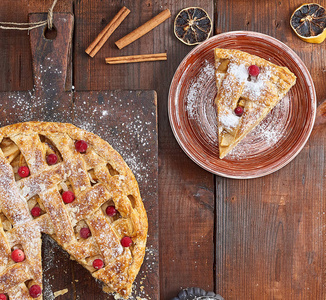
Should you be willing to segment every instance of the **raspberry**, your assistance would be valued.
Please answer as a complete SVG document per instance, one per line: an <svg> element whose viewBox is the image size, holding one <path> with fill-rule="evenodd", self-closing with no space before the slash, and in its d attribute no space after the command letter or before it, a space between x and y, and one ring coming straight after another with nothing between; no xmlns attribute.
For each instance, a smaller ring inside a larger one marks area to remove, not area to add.
<svg viewBox="0 0 326 300"><path fill-rule="evenodd" d="M38 285L32 285L29 290L29 293L32 298L36 298L40 296L42 294L42 290L40 286Z"/></svg>
<svg viewBox="0 0 326 300"><path fill-rule="evenodd" d="M24 261L25 257L25 255L23 251L19 249L15 249L17 250L14 250L11 254L12 259L16 262L18 262L16 263L20 262Z"/></svg>
<svg viewBox="0 0 326 300"><path fill-rule="evenodd" d="M124 247L130 247L132 243L132 239L131 238L126 236L127 237L123 237L121 240L121 245Z"/></svg>
<svg viewBox="0 0 326 300"><path fill-rule="evenodd" d="M0 294L0 300L7 300L7 296L4 294Z"/></svg>
<svg viewBox="0 0 326 300"><path fill-rule="evenodd" d="M114 206L108 206L106 209L106 213L108 216L112 216L111 217L116 215L117 213L117 211Z"/></svg>
<svg viewBox="0 0 326 300"><path fill-rule="evenodd" d="M86 228L81 228L80 232L80 236L84 239L87 239L90 235L91 237L91 232L89 228L85 227Z"/></svg>
<svg viewBox="0 0 326 300"><path fill-rule="evenodd" d="M36 207L32 208L31 213L33 217L37 217L40 216L41 212L41 208L39 207L34 206Z"/></svg>
<svg viewBox="0 0 326 300"><path fill-rule="evenodd" d="M254 76L259 76L257 75L261 72L260 71L259 67L255 65L250 65L248 69L249 75Z"/></svg>
<svg viewBox="0 0 326 300"><path fill-rule="evenodd" d="M75 197L74 193L71 191L65 191L64 193L63 191L62 198L65 203L70 203L74 201Z"/></svg>
<svg viewBox="0 0 326 300"><path fill-rule="evenodd" d="M19 166L18 172L19 176L23 178L29 176L30 172L28 167L26 166L21 166L20 168Z"/></svg>
<svg viewBox="0 0 326 300"><path fill-rule="evenodd" d="M80 140L75 143L75 147L78 152L82 153L86 152L88 146L87 142L84 141L84 140Z"/></svg>
<svg viewBox="0 0 326 300"><path fill-rule="evenodd" d="M240 115L241 117L244 111L243 107L241 106L237 106L234 111L236 115L240 117Z"/></svg>
<svg viewBox="0 0 326 300"><path fill-rule="evenodd" d="M46 159L48 164L51 165L52 165L56 164L58 159L56 154L49 154Z"/></svg>
<svg viewBox="0 0 326 300"><path fill-rule="evenodd" d="M102 260L100 259L95 259L93 262L93 266L95 269L99 269L103 268L104 264Z"/></svg>

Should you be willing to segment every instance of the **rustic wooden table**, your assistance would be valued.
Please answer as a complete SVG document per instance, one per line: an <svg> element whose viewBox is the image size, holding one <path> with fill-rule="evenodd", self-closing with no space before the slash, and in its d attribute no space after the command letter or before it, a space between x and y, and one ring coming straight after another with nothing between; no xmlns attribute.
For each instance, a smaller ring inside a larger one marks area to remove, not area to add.
<svg viewBox="0 0 326 300"><path fill-rule="evenodd" d="M236 30L252 30L271 35L291 47L302 59L311 73L316 89L318 104L324 101L326 93L325 42L319 45L305 43L296 37L288 25L292 11L302 3L298 0L284 1L207 0L197 1L157 1L145 0L133 1L59 0L55 12L73 12L75 19L73 46L72 82L77 91L130 89L157 90L159 151L158 155L159 173L159 193L160 299L169 299L176 295L182 287L195 286L220 293L225 299L321 299L326 299L326 234L325 159L326 131L323 125L315 127L307 144L294 160L278 172L261 178L248 180L234 180L212 175L193 163L180 148L173 135L168 121L167 98L170 82L179 63L192 48L179 42L173 34L173 20L179 10L189 6L200 6L206 10L214 21L214 34ZM29 38L26 32L12 31L0 31L0 91L32 90L33 84ZM27 22L29 12L46 12L53 0L2 0L0 4L0 21ZM83 51L124 4L130 9L131 13L93 60ZM115 47L114 42L166 8L171 10L172 18L129 46L121 50ZM169 61L110 66L104 64L104 57L111 56L166 52ZM64 276L55 278L56 282L64 282ZM60 299L71 299L64 296Z"/></svg>

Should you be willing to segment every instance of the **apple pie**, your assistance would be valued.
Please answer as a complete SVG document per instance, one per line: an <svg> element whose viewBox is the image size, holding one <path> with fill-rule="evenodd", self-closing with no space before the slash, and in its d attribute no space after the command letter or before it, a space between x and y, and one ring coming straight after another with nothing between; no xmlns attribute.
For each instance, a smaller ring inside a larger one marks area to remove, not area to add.
<svg viewBox="0 0 326 300"><path fill-rule="evenodd" d="M146 214L135 177L122 158L109 144L94 134L78 128L70 124L42 122L27 122L4 127L0 129L0 299L43 299L42 286L41 233L48 234L75 260L91 272L92 276L104 283L104 290L111 292L115 292L126 298L130 294L133 282L139 270L144 258L148 224Z"/></svg>
<svg viewBox="0 0 326 300"><path fill-rule="evenodd" d="M276 65L266 60L239 50L230 50L218 48L214 49L216 82L218 91L215 101L217 111L218 125L219 157L222 159L250 132L257 126L287 93L296 81L296 77L288 68Z"/></svg>

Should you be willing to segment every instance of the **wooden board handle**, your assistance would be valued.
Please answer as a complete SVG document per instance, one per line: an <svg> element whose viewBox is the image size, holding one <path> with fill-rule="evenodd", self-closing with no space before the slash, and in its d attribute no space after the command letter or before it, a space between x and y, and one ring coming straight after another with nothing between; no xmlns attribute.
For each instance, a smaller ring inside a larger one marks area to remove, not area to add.
<svg viewBox="0 0 326 300"><path fill-rule="evenodd" d="M53 18L53 22L56 32L56 37L53 39L47 39L44 34L46 26L37 28L30 31L30 40L33 64L33 70L35 93L36 95L45 90L52 90L57 92L61 92L65 90L65 84L67 76L67 69L70 50L71 46L73 26L73 15L68 13L54 13ZM48 14L44 13L39 13L35 14L30 14L29 17L30 22L36 22L46 20Z"/></svg>

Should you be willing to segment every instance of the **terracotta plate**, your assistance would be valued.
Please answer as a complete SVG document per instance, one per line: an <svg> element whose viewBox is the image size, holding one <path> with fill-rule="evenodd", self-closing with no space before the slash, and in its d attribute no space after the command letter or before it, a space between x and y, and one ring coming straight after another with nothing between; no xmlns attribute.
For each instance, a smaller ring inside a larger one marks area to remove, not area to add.
<svg viewBox="0 0 326 300"><path fill-rule="evenodd" d="M218 175L233 178L252 178L264 176L278 170L287 164L298 154L305 144L311 132L315 120L316 108L316 96L313 81L305 65L292 49L281 42L269 36L254 32L246 32L242 31L224 33L213 37L196 47L186 56L177 69L170 86L169 97L169 116L172 129L178 142L187 155L195 162L205 169ZM216 93L214 74L214 61L213 50L216 47L241 50L259 56L276 64L288 67L297 77L297 82L287 95L256 128L223 159L219 159L218 146L216 113L214 105L214 100Z"/></svg>

